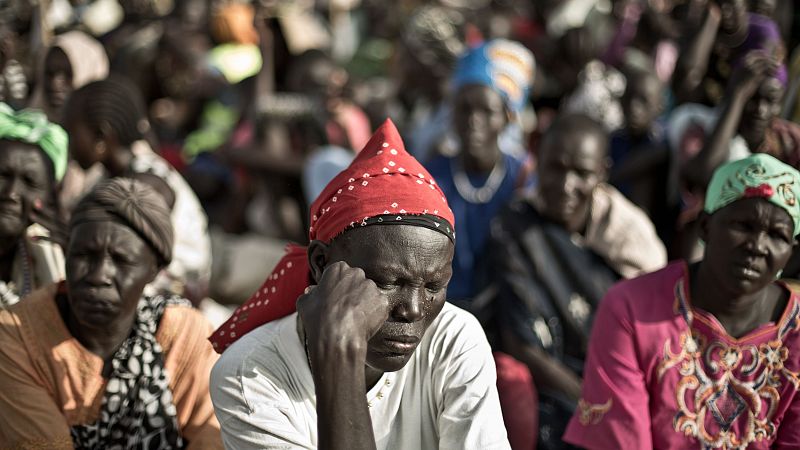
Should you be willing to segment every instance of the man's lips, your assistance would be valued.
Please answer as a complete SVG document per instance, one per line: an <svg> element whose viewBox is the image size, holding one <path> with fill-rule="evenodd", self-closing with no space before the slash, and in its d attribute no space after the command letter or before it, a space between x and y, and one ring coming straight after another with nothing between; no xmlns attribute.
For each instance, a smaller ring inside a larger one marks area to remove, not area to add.
<svg viewBox="0 0 800 450"><path fill-rule="evenodd" d="M402 335L400 336L392 336L384 339L384 343L389 350L395 353L402 353L404 354L413 352L416 348L420 340L418 337L412 336Z"/></svg>

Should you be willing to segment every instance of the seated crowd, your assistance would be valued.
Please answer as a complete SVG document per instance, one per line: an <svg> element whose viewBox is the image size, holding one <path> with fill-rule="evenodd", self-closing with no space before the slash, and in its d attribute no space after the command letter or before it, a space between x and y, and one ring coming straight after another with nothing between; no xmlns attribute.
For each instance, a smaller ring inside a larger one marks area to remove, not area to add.
<svg viewBox="0 0 800 450"><path fill-rule="evenodd" d="M19 0L0 6L0 449L453 449L497 450L800 449L800 12L792 0L667 0L260 2L241 0Z"/></svg>

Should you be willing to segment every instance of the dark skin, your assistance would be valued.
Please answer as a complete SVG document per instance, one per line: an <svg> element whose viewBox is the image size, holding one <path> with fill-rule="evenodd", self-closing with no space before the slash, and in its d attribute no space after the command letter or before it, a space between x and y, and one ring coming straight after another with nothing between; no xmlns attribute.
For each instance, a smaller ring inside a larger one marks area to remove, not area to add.
<svg viewBox="0 0 800 450"><path fill-rule="evenodd" d="M16 141L0 140L0 279L8 281L11 277L11 270L17 243L27 228L33 221L33 210L41 207L42 203L52 194L54 183L48 159L37 146Z"/></svg>
<svg viewBox="0 0 800 450"><path fill-rule="evenodd" d="M668 149L663 146L654 146L651 142L647 141L647 137L655 121L663 109L662 84L655 74L647 72L636 71L628 74L628 82L625 93L622 98L622 106L626 120L626 129L632 140L632 147L628 158L620 164L614 166L610 177L613 182L630 182L635 183L631 193L632 201L649 212L655 205L651 205L655 189L654 180L651 174L668 161Z"/></svg>
<svg viewBox="0 0 800 450"><path fill-rule="evenodd" d="M621 102L626 121L627 130L633 137L640 137L647 134L663 109L662 91L663 87L660 81L654 73L638 71L632 71L627 75L628 83Z"/></svg>
<svg viewBox="0 0 800 450"><path fill-rule="evenodd" d="M723 105L721 115L713 132L701 151L687 164L683 176L690 185L702 187L707 186L715 169L727 160L729 156L730 141L738 131L742 133L751 151L756 151L763 141L769 123L778 113L783 92L779 82L771 77L778 65L776 61L762 52L752 52L746 56L743 64L735 69L729 82L727 99Z"/></svg>
<svg viewBox="0 0 800 450"><path fill-rule="evenodd" d="M765 323L777 321L785 308L789 296L787 291L774 283L778 273L785 267L792 253L794 222L785 210L761 198L749 198L734 202L711 215L703 215L700 219L700 237L706 242L703 260L691 268L691 294L693 305L714 315L733 338L740 338Z"/></svg>
<svg viewBox="0 0 800 450"><path fill-rule="evenodd" d="M454 113L453 123L461 143L461 150L460 155L463 166L469 172L481 174L488 174L501 158L501 154L498 144L498 137L509 122L510 115L503 99L500 94L488 86L475 84L469 84L460 88L455 97L453 109Z"/></svg>
<svg viewBox="0 0 800 450"><path fill-rule="evenodd" d="M749 147L756 150L764 141L766 132L769 127L771 121L780 114L781 104L785 90L779 80L768 75L762 82L744 106L738 130L739 134L747 141Z"/></svg>
<svg viewBox="0 0 800 450"><path fill-rule="evenodd" d="M72 66L65 52L61 49L57 47L53 47L48 51L44 65L44 90L48 105L55 109L63 106L73 89L73 77Z"/></svg>
<svg viewBox="0 0 800 450"><path fill-rule="evenodd" d="M129 227L120 223L108 221L102 222L97 221L80 224L71 229L66 255L66 278L69 298L61 305L62 316L71 334L88 350L102 358L108 369L110 359L130 333L136 313L136 308L145 286L154 279L161 265L155 251Z"/></svg>
<svg viewBox="0 0 800 450"><path fill-rule="evenodd" d="M121 176L127 172L133 159L133 154L130 148L121 144L116 133L108 123L101 123L98 129L94 129L88 125L79 112L78 102L68 104L64 125L70 137L69 146L70 155L85 171L97 163L103 164L111 176Z"/></svg>
<svg viewBox="0 0 800 450"><path fill-rule="evenodd" d="M719 0L715 2L710 2L707 7L707 13L699 29L693 32L693 36L682 50L676 65L673 87L680 103L691 101L699 96L699 88L707 72L709 60L716 44L732 48L740 45L747 35L747 10L745 0Z"/></svg>
<svg viewBox="0 0 800 450"><path fill-rule="evenodd" d="M352 229L328 244L312 240L308 252L312 278L315 284L297 302L300 333L304 333L316 389L319 449L375 449L375 441L365 394L385 372L398 371L406 365L426 331L444 306L447 284L452 274L451 263L455 246L443 234L425 228L407 225L375 226Z"/></svg>
<svg viewBox="0 0 800 450"><path fill-rule="evenodd" d="M571 116L559 120L544 138L540 147L540 157L537 169L540 177L540 201L538 207L543 215L573 232L584 232L590 209L591 193L606 176L608 164L607 155L607 139L602 131L597 132L583 127L588 119ZM576 401L581 395L581 378L564 364L551 356L542 348L526 343L508 330L502 330L501 335L504 350L527 365L539 389L558 392Z"/></svg>
<svg viewBox="0 0 800 450"><path fill-rule="evenodd" d="M546 134L540 147L537 171L540 179L540 212L549 219L563 226L569 231L581 233L585 228L591 204L591 194L598 184L606 180L608 168L607 147L607 137L602 133L583 128L576 119L574 126L569 123L574 120L568 117L562 125Z"/></svg>

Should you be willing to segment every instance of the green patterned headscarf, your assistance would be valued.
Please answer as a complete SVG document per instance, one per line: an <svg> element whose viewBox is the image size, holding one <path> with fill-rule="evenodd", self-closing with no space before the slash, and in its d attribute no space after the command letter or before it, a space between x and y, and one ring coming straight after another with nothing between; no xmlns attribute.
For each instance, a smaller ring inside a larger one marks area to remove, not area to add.
<svg viewBox="0 0 800 450"><path fill-rule="evenodd" d="M716 169L706 192L705 211L710 214L740 199L747 198L763 198L787 211L794 223L794 237L800 234L800 183L800 172L790 166L767 154L754 154L746 158L727 163Z"/></svg>
<svg viewBox="0 0 800 450"><path fill-rule="evenodd" d="M68 140L67 133L59 125L49 122L44 114L38 111L28 110L14 111L8 104L0 102L0 139L13 140L35 145L41 148L48 157L52 160L56 181L61 181L66 171L68 160Z"/></svg>

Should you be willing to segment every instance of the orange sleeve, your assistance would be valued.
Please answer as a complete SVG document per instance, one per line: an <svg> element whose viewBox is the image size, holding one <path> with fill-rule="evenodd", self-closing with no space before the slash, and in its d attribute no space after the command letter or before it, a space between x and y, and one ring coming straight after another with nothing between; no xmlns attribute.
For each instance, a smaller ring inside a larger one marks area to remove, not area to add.
<svg viewBox="0 0 800 450"><path fill-rule="evenodd" d="M177 412L179 425L183 436L187 441L189 450L223 449L219 424L214 412L209 392L209 379L211 370L218 358L207 338L213 331L211 326L198 310L187 307L168 307L164 314L157 337L166 354L165 367L170 377L170 383Z"/></svg>
<svg viewBox="0 0 800 450"><path fill-rule="evenodd" d="M52 394L34 368L34 364L21 336L19 319L12 311L0 310L0 449L72 449L73 445L67 421Z"/></svg>

